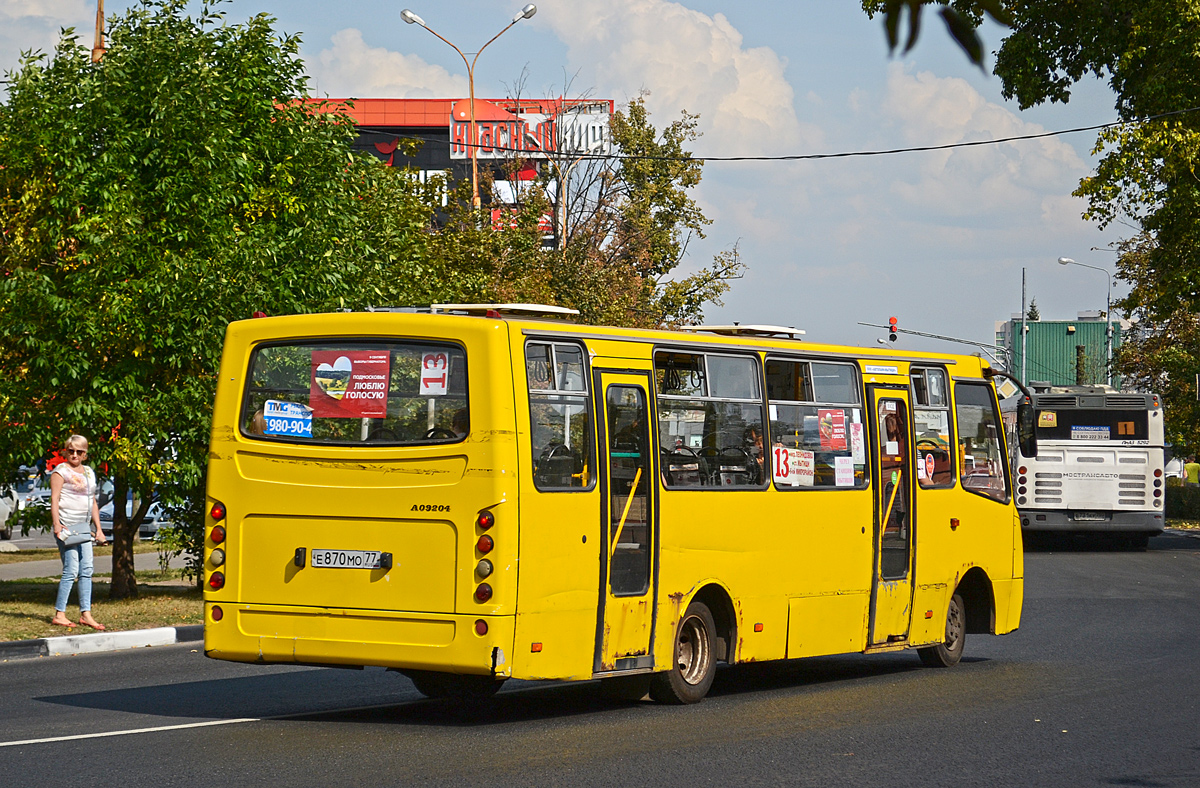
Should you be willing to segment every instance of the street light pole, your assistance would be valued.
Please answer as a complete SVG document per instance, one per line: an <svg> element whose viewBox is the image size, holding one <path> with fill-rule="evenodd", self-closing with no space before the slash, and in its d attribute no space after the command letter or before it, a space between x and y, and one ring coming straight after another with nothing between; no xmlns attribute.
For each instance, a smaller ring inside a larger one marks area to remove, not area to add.
<svg viewBox="0 0 1200 788"><path fill-rule="evenodd" d="M1106 372L1107 382L1110 387L1112 383L1111 361L1112 351L1111 299L1111 275L1107 269L1078 262L1070 258L1060 257L1057 262L1061 265L1075 265L1099 271L1105 274L1107 287L1105 320L1106 326Z"/></svg>
<svg viewBox="0 0 1200 788"><path fill-rule="evenodd" d="M419 25L454 49L462 58L467 69L469 84L469 121L470 137L469 144L472 169L473 204L476 209L481 206L479 187L477 162L478 142L475 107L474 82L474 69L479 57L486 47L519 21L530 18L536 13L536 6L531 3L526 5L511 20L509 24L485 43L470 62L458 47L428 26L423 19L408 9L404 9L399 16L407 23Z"/></svg>

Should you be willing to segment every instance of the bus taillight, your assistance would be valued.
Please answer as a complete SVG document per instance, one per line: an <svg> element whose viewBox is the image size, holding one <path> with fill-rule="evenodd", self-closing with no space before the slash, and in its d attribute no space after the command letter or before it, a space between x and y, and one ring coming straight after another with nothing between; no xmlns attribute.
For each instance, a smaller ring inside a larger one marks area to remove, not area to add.
<svg viewBox="0 0 1200 788"><path fill-rule="evenodd" d="M482 583L477 588L475 592L475 598L480 602L487 602L492 597L493 591L490 585L486 583Z"/></svg>
<svg viewBox="0 0 1200 788"><path fill-rule="evenodd" d="M486 534L479 537L476 547L480 553L486 554L492 551L494 547L494 542L492 538Z"/></svg>
<svg viewBox="0 0 1200 788"><path fill-rule="evenodd" d="M223 543L226 537L226 531L223 526L218 525L213 527L210 533L210 539L215 544L219 544Z"/></svg>
<svg viewBox="0 0 1200 788"><path fill-rule="evenodd" d="M1162 476L1164 471L1160 468L1156 468L1154 471L1154 476L1157 478Z"/></svg>
<svg viewBox="0 0 1200 788"><path fill-rule="evenodd" d="M1027 474L1027 468L1024 466L1020 466L1018 469L1018 474L1023 475Z"/></svg>
<svg viewBox="0 0 1200 788"><path fill-rule="evenodd" d="M494 525L495 519L493 514L489 511L483 511L477 516L476 526L485 531L490 529Z"/></svg>
<svg viewBox="0 0 1200 788"><path fill-rule="evenodd" d="M474 623L474 631L480 636L486 635L488 631L488 625L486 621L481 618Z"/></svg>
<svg viewBox="0 0 1200 788"><path fill-rule="evenodd" d="M214 572L209 579L208 584L212 590L221 590L225 583L225 578L223 572Z"/></svg>
<svg viewBox="0 0 1200 788"><path fill-rule="evenodd" d="M494 572L494 565L487 559L482 559L477 563L476 573L481 579L489 577Z"/></svg>
<svg viewBox="0 0 1200 788"><path fill-rule="evenodd" d="M211 518L216 521L223 520L226 516L226 510L223 504L219 502L215 502L211 508L210 513Z"/></svg>

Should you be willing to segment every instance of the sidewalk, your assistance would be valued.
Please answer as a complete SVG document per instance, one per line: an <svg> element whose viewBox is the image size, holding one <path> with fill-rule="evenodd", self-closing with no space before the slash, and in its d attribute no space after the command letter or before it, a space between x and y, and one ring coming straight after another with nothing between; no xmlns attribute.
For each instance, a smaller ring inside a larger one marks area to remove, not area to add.
<svg viewBox="0 0 1200 788"><path fill-rule="evenodd" d="M192 625L112 632L105 632L17 641L0 642L0 663L12 659L17 659L80 654L167 645L203 641L203 625Z"/></svg>
<svg viewBox="0 0 1200 788"><path fill-rule="evenodd" d="M62 564L58 558L38 561L18 562L0 565L0 581L61 576ZM158 569L158 553L140 553L135 555L135 571L149 571ZM112 570L112 555L95 556L94 563L94 574L110 574ZM183 568L186 563L184 556L178 556L169 563L170 568Z"/></svg>

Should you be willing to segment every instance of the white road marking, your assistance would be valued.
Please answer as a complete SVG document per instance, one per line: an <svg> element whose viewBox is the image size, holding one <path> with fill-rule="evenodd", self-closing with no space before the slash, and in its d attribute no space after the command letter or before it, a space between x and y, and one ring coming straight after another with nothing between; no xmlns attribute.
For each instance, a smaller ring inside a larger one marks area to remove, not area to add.
<svg viewBox="0 0 1200 788"><path fill-rule="evenodd" d="M260 721L265 718L237 718L239 719L221 720L126 730L102 732L7 742L0 742L0 748L7 747L82 740L156 732L243 723Z"/></svg>
<svg viewBox="0 0 1200 788"><path fill-rule="evenodd" d="M400 701L393 703L377 704L336 709L321 709L280 715L255 718L240 718L122 730L101 732L6 742L0 742L0 748L8 747L81 740L188 729L265 721L284 720L319 715L346 713L393 707L411 702Z"/></svg>

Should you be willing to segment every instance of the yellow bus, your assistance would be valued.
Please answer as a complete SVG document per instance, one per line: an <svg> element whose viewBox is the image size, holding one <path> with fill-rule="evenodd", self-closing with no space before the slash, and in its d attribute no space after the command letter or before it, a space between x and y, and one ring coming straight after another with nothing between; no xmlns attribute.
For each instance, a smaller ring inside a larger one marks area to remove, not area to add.
<svg viewBox="0 0 1200 788"><path fill-rule="evenodd" d="M1023 598L1023 546L992 370L978 357L809 344L784 328L735 326L663 331L575 325L558 308L527 305L446 305L426 309L292 316L235 322L228 327L215 402L206 507L205 654L241 662L387 667L402 671L428 696L487 696L507 678L592 680L664 702L699 702L709 689L716 665L855 652L872 653L912 649L929 665L957 664L968 633L1004 634L1018 628Z"/></svg>

